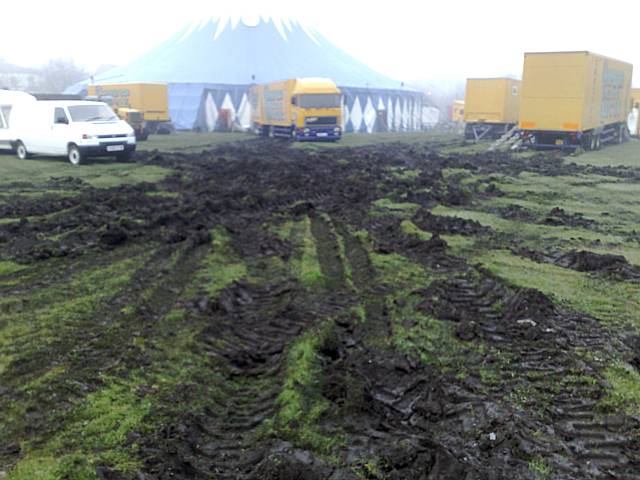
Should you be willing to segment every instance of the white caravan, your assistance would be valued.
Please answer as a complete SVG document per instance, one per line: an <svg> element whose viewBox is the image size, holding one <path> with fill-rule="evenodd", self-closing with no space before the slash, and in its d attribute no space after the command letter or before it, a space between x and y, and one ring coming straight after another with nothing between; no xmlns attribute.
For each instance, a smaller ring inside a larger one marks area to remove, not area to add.
<svg viewBox="0 0 640 480"><path fill-rule="evenodd" d="M12 108L9 126L12 147L20 159L25 159L31 155L66 156L72 164L79 165L84 158L94 156L114 156L120 160L127 160L136 147L135 131L124 121L119 119L109 106L102 102L71 100L38 100L30 102L26 101L17 103Z"/></svg>

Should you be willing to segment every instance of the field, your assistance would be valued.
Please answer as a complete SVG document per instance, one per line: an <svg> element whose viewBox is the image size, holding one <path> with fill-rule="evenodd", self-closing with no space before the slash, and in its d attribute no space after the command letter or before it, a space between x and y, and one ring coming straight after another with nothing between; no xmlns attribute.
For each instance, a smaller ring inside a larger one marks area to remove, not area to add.
<svg viewBox="0 0 640 480"><path fill-rule="evenodd" d="M293 479L640 480L640 143L633 142L565 159L557 153L493 154L444 134L347 136L340 145L295 145L238 134L152 136L130 164L98 159L78 168L61 160L0 158L0 480L106 479Z"/></svg>

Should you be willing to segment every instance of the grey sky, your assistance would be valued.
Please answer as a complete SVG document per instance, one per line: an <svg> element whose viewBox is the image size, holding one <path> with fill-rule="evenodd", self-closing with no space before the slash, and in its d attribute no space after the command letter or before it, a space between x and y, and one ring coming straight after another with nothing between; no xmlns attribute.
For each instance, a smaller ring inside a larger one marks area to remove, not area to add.
<svg viewBox="0 0 640 480"><path fill-rule="evenodd" d="M105 2L71 0L52 2L4 0L0 38L0 58L25 66L41 64L50 58L65 57L91 69L103 64L122 64L134 59L188 22L218 15L262 15L290 16L311 25L346 51L383 73L408 82L427 79L451 79L472 76L520 75L523 51L572 50L590 50L634 63L637 69L634 84L640 85L640 37L637 26L640 15L640 2L619 0L608 2L605 8L597 8L591 2L574 0L537 0L533 2L514 2L493 0L473 1L374 1L324 0L310 2L283 0L258 1L254 0L183 0L176 2L137 0L112 0Z"/></svg>

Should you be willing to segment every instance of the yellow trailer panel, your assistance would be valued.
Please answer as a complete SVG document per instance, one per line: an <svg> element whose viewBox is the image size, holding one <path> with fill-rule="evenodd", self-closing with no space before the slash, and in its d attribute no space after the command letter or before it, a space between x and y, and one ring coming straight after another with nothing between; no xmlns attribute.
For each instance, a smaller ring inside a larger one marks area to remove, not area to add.
<svg viewBox="0 0 640 480"><path fill-rule="evenodd" d="M583 132L625 122L630 111L631 99L630 95L632 70L631 64L589 52L573 52L525 53L519 126L524 130L554 132Z"/></svg>
<svg viewBox="0 0 640 480"><path fill-rule="evenodd" d="M122 83L91 85L88 86L88 95L93 96L108 96L112 98L113 106L117 108L122 107L135 109L141 111L145 121L166 122L170 122L168 103L168 88L166 84L158 83L137 83Z"/></svg>
<svg viewBox="0 0 640 480"><path fill-rule="evenodd" d="M454 122L464 122L464 116L465 104L464 100L455 100L452 105L451 120Z"/></svg>
<svg viewBox="0 0 640 480"><path fill-rule="evenodd" d="M640 108L640 88L632 88L631 92L633 109L634 108Z"/></svg>
<svg viewBox="0 0 640 480"><path fill-rule="evenodd" d="M467 80L464 107L464 122L472 123L516 124L518 120L520 97L520 81L508 78L471 78Z"/></svg>

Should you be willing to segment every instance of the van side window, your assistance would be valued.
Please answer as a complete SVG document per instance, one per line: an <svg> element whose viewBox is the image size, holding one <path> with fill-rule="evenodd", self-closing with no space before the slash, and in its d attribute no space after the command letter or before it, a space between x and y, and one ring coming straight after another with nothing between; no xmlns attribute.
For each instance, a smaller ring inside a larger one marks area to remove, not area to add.
<svg viewBox="0 0 640 480"><path fill-rule="evenodd" d="M56 106L54 113L54 123L59 124L69 124L68 119L66 114L63 108L57 107Z"/></svg>
<svg viewBox="0 0 640 480"><path fill-rule="evenodd" d="M0 128L9 128L10 115L12 107L10 106L3 106L1 107L0 108Z"/></svg>

